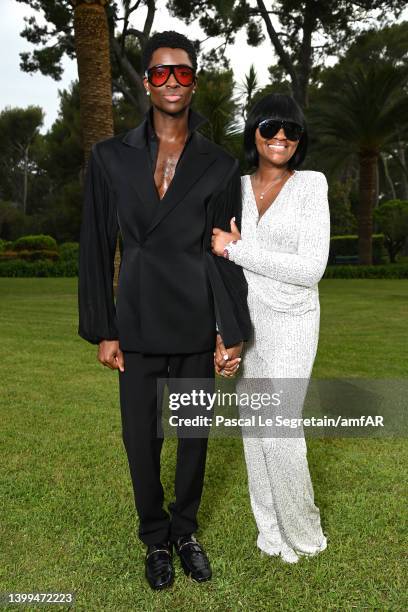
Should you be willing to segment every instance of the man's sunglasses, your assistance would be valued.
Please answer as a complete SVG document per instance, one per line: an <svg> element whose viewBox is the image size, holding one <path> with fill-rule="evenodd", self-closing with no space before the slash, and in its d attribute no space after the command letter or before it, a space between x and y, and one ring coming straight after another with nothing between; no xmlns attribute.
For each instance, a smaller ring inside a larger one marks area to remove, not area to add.
<svg viewBox="0 0 408 612"><path fill-rule="evenodd" d="M266 139L271 139L278 133L281 128L284 130L286 138L292 141L299 141L305 129L300 124L291 121L270 119L265 119L258 124L259 131L261 136Z"/></svg>
<svg viewBox="0 0 408 612"><path fill-rule="evenodd" d="M149 83L155 87L159 87L165 84L168 80L171 74L173 74L177 82L184 87L189 87L195 82L195 72L191 66L180 64L178 65L157 65L146 70L145 75L147 78Z"/></svg>

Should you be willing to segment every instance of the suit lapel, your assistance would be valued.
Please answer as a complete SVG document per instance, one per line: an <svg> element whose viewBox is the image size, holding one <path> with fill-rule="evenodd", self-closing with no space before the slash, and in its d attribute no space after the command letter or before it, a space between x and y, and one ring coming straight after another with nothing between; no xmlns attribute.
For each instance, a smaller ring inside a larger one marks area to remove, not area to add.
<svg viewBox="0 0 408 612"><path fill-rule="evenodd" d="M150 157L147 147L141 149L133 148L128 150L126 158L127 158L128 167L126 168L127 172L127 176L131 177L132 182L135 186L138 195L145 205L150 205L158 201L159 197L154 182L153 174Z"/></svg>
<svg viewBox="0 0 408 612"><path fill-rule="evenodd" d="M149 233L171 212L175 209L178 205L215 160L215 156L211 155L210 149L206 146L206 142L199 133L194 132L191 137L176 168L175 174L163 198L159 202L155 215L147 231ZM152 177L153 186L157 194L154 183L154 179Z"/></svg>
<svg viewBox="0 0 408 612"><path fill-rule="evenodd" d="M154 182L153 173L150 156L145 137L146 119L137 127L127 132L122 140L125 143L130 146L126 147L126 154L124 157L124 175L129 177L129 182L133 189L140 203L138 217L141 224L140 233L142 237L144 235L154 217L160 202L159 196Z"/></svg>
<svg viewBox="0 0 408 612"><path fill-rule="evenodd" d="M148 114L139 126L128 131L121 140L128 146L126 175L130 177L142 206L141 210L143 219L143 233L150 233L170 212L174 210L210 166L217 158L211 151L209 144L195 129L207 121L199 114L191 110L189 120L189 128L192 133L178 164L172 181L161 201L154 180L154 176L148 147L146 141L146 132L149 128L149 118Z"/></svg>

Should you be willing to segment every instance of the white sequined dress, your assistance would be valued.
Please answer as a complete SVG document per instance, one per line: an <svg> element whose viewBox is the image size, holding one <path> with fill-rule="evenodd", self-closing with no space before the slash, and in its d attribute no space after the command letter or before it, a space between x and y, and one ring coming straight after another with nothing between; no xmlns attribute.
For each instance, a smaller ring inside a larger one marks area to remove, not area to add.
<svg viewBox="0 0 408 612"><path fill-rule="evenodd" d="M237 383L237 392L248 391L248 379L266 379L274 389L274 380L279 379L279 387L286 380L286 390L294 403L298 402L297 410L300 415L318 344L320 313L318 285L327 264L330 236L330 223L326 178L322 173L311 171L296 171L286 182L275 200L258 222L259 216L249 174L242 177L243 210L240 242L227 244L230 259L243 267L248 284L248 303L254 330L252 341L246 345L243 357L241 376ZM293 437L243 437L251 504L259 532L257 546L269 555L280 555L287 562L297 562L300 555L314 555L327 548L327 540L322 531L319 510L314 502L314 494L308 467L306 443L303 434Z"/></svg>

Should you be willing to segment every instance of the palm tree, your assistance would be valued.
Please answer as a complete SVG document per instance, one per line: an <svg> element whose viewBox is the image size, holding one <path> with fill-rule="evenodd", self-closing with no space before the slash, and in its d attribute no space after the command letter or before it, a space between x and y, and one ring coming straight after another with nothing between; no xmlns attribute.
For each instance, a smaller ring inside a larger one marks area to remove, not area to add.
<svg viewBox="0 0 408 612"><path fill-rule="evenodd" d="M255 64L251 64L248 72L244 78L243 84L238 88L245 98L242 107L242 116L244 121L246 121L248 113L252 105L254 96L259 87L257 75L254 65Z"/></svg>
<svg viewBox="0 0 408 612"><path fill-rule="evenodd" d="M87 162L92 145L99 140L113 136L112 90L109 39L109 31L105 8L109 0L72 0L74 5L74 23L76 54L78 67L80 98L80 109L84 154Z"/></svg>
<svg viewBox="0 0 408 612"><path fill-rule="evenodd" d="M86 166L92 146L96 142L112 136L114 131L112 100L112 87L110 53L109 36L109 31L105 7L110 0L72 0L74 7L74 23L76 54L78 67L80 100L80 110L82 134L82 141ZM114 289L116 292L120 262L119 238L116 247L115 258Z"/></svg>
<svg viewBox="0 0 408 612"><path fill-rule="evenodd" d="M203 126L200 130L209 138L218 144L227 147L231 139L231 134L234 130L235 123L234 119L237 111L237 102L233 95L234 83L233 74L231 70L203 70L198 75L198 83L197 92L194 98L194 108L208 119L208 123Z"/></svg>
<svg viewBox="0 0 408 612"><path fill-rule="evenodd" d="M359 205L358 216L359 260L360 264L372 264L373 211L378 201L377 174L380 154L388 145L398 142L398 136L408 125L408 101L404 91L408 73L407 69L394 66L390 63L377 63L368 67L356 66L348 73L341 73L342 79L337 81L337 87L333 87L333 81L327 83L316 97L316 102L311 110L311 118L320 137L319 144L320 152L345 153L349 156L357 154L359 162Z"/></svg>

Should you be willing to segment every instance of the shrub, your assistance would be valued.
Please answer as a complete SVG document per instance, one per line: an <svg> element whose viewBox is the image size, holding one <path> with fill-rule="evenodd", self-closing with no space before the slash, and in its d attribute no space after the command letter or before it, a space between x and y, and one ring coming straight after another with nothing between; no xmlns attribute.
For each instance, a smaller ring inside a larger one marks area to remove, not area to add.
<svg viewBox="0 0 408 612"><path fill-rule="evenodd" d="M7 250L10 250L12 245L12 241L11 241L0 239L0 253L1 253Z"/></svg>
<svg viewBox="0 0 408 612"><path fill-rule="evenodd" d="M329 263L334 265L338 256L358 257L358 235L347 235L345 236L332 236L330 242L330 246ZM384 234L373 234L372 238L373 252L373 264L380 264L386 262L386 253L384 245Z"/></svg>
<svg viewBox="0 0 408 612"><path fill-rule="evenodd" d="M23 236L14 241L13 246L13 250L17 251L30 250L32 251L43 250L57 251L57 244L55 239L48 235L41 234L37 235L31 235Z"/></svg>
<svg viewBox="0 0 408 612"><path fill-rule="evenodd" d="M395 199L382 203L378 208L374 210L374 217L385 237L384 243L389 255L390 262L394 263L398 254L402 251L408 234L408 201Z"/></svg>
<svg viewBox="0 0 408 612"><path fill-rule="evenodd" d="M0 235L7 240L14 240L23 234L31 232L28 228L29 224L29 219L15 203L0 200Z"/></svg>
<svg viewBox="0 0 408 612"><path fill-rule="evenodd" d="M79 254L79 242L67 242L60 245L59 247L60 261L72 261L77 262Z"/></svg>

